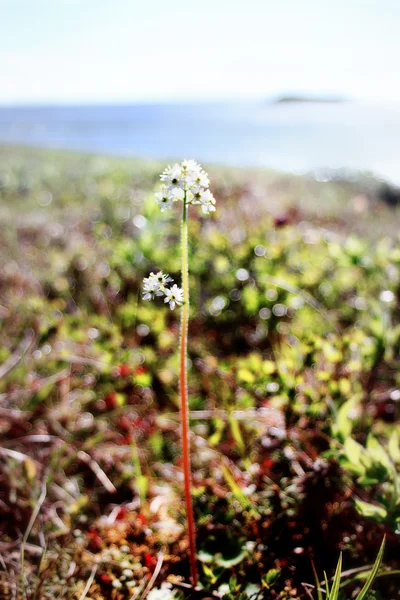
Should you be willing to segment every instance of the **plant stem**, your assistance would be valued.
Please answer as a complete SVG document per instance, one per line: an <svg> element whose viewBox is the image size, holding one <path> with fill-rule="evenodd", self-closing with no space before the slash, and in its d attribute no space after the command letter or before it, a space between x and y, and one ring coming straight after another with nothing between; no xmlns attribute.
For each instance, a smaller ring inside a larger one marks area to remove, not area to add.
<svg viewBox="0 0 400 600"><path fill-rule="evenodd" d="M189 415L187 381L187 347L189 312L189 276L188 253L188 228L186 194L185 192L183 204L181 231L182 271L182 285L184 302L181 311L180 354L180 388L182 431L182 447L186 512L187 527L189 539L190 565L192 582L193 586L197 586L196 551L195 526L192 502L191 487L190 447L189 432Z"/></svg>

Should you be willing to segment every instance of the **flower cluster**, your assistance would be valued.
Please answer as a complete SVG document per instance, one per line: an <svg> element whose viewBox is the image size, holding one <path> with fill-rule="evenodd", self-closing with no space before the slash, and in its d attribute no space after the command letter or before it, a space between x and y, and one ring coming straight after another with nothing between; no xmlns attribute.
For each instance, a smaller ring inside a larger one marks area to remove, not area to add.
<svg viewBox="0 0 400 600"><path fill-rule="evenodd" d="M151 300L158 296L165 296L164 302L169 304L172 311L175 307L175 305L180 306L183 302L183 290L175 284L171 287L167 287L167 284L174 280L168 275L160 271L155 274L152 271L149 276L143 279L143 300Z"/></svg>
<svg viewBox="0 0 400 600"><path fill-rule="evenodd" d="M215 200L209 189L209 179L207 174L198 163L193 160L184 160L179 164L177 163L172 166L168 166L160 176L162 182L161 191L156 193L157 202L160 206L162 212L168 208L171 208L174 202L186 200L186 204L196 204L201 205L203 213L206 214L215 211Z"/></svg>

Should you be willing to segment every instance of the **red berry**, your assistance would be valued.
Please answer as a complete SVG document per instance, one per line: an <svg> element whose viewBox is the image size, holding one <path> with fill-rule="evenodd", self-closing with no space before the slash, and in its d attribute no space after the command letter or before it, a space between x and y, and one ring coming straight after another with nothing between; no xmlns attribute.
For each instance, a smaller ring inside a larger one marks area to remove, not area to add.
<svg viewBox="0 0 400 600"><path fill-rule="evenodd" d="M270 470L274 465L274 461L270 458L268 458L263 461L263 467L268 470Z"/></svg>
<svg viewBox="0 0 400 600"><path fill-rule="evenodd" d="M111 392L105 396L104 401L108 410L112 410L116 408L117 408L118 404L117 395L115 392Z"/></svg>
<svg viewBox="0 0 400 600"><path fill-rule="evenodd" d="M138 375L146 374L149 371L143 366L138 366L135 371L135 374Z"/></svg>
<svg viewBox="0 0 400 600"><path fill-rule="evenodd" d="M138 519L141 523L143 526L147 525L147 519L143 514L139 513L138 515Z"/></svg>
<svg viewBox="0 0 400 600"><path fill-rule="evenodd" d="M116 518L116 520L123 520L126 518L128 510L123 506L121 506L118 511Z"/></svg>
<svg viewBox="0 0 400 600"><path fill-rule="evenodd" d="M144 555L145 565L148 569L154 569L156 565L156 560L151 554L147 553Z"/></svg>
<svg viewBox="0 0 400 600"><path fill-rule="evenodd" d="M277 561L277 565L282 568L284 568L288 565L288 561L285 559L280 559Z"/></svg>
<svg viewBox="0 0 400 600"><path fill-rule="evenodd" d="M130 367L126 364L121 364L118 368L119 376L124 378L129 376L131 372L131 371Z"/></svg>
<svg viewBox="0 0 400 600"><path fill-rule="evenodd" d="M128 434L128 435L120 437L117 441L117 444L122 446L126 446L131 444L132 442L132 435Z"/></svg>
<svg viewBox="0 0 400 600"><path fill-rule="evenodd" d="M102 541L101 537L96 529L92 528L93 529L90 529L88 533L89 543L88 545L90 550L94 552L101 550L102 546Z"/></svg>

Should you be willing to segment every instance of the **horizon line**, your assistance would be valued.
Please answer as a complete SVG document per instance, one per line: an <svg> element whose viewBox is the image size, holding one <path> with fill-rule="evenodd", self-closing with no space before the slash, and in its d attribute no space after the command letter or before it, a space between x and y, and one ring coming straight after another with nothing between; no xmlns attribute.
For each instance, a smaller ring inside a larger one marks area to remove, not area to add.
<svg viewBox="0 0 400 600"><path fill-rule="evenodd" d="M88 106L88 107L99 106L120 106L147 105L196 104L249 103L261 103L272 104L282 102L301 102L307 101L340 103L359 102L376 102L376 99L355 97L338 94L285 92L270 95L245 97L236 96L195 98L188 97L166 98L98 99L28 99L0 100L0 108L13 108L36 107L40 108L57 107Z"/></svg>

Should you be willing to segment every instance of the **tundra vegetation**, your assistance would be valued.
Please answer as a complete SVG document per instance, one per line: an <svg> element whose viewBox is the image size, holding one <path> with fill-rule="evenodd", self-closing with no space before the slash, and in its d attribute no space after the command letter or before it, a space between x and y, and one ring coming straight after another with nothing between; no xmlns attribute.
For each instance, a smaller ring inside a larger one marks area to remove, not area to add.
<svg viewBox="0 0 400 600"><path fill-rule="evenodd" d="M398 211L379 201L380 182L368 174L355 177L302 176L216 167L208 169L216 211L206 216L195 205L187 210L190 307L173 287L159 302L143 300L143 279L161 270L181 289L180 211L161 210L156 200L163 163L7 147L0 149L0 598L30 600L107 600L191 598L258 599L393 599L399 597L400 467L400 259ZM192 502L196 536L198 587L192 588L182 452L179 323L183 307L189 310L187 377Z"/></svg>

